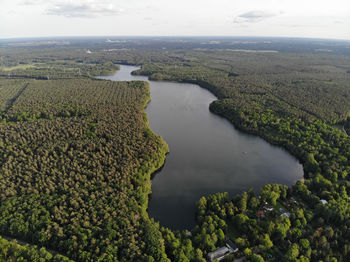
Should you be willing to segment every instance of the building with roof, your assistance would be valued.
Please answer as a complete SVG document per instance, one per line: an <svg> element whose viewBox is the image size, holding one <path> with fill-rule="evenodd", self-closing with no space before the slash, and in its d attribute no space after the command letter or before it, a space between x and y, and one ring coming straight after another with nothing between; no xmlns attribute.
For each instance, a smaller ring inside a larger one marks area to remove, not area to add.
<svg viewBox="0 0 350 262"><path fill-rule="evenodd" d="M228 247L224 246L224 247L219 248L215 250L212 252L208 253L208 257L209 261L213 261L217 260L219 261L223 259L226 255L230 254L230 251Z"/></svg>
<svg viewBox="0 0 350 262"><path fill-rule="evenodd" d="M324 199L321 199L320 201L323 205L328 204L328 201Z"/></svg>
<svg viewBox="0 0 350 262"><path fill-rule="evenodd" d="M226 240L226 246L222 247L219 248L209 253L208 254L207 256L209 261L213 261L217 260L219 261L225 258L225 256L226 256L230 254L235 253L239 250L238 249L234 243L231 240L227 239Z"/></svg>

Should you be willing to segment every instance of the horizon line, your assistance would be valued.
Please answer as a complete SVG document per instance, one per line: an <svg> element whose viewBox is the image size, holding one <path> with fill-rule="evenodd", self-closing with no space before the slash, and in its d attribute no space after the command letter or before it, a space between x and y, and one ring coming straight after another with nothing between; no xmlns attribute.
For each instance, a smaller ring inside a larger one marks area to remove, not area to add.
<svg viewBox="0 0 350 262"><path fill-rule="evenodd" d="M346 41L350 42L350 38L348 39L335 38L313 37L288 36L251 36L229 35L197 35L199 36L193 35L62 35L60 36L41 36L9 37L0 37L0 40L9 40L32 39L40 39L44 38L48 39L53 38L268 38L273 39L273 38L296 39L300 39L321 40L329 40L342 41Z"/></svg>

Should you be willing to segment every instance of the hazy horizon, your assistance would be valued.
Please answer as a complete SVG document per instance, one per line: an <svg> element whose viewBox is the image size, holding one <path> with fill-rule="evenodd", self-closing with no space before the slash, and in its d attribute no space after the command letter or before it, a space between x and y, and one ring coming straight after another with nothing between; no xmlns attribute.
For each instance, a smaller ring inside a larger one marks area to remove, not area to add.
<svg viewBox="0 0 350 262"><path fill-rule="evenodd" d="M203 35L199 36L191 35L48 35L46 36L37 36L15 37L0 37L0 40L50 40L59 39L63 40L76 39L84 39L82 38L90 39L99 38L104 39L102 38L109 39L123 39L128 40L135 39L160 38L169 39L173 38L184 39L188 38L191 39L197 39L206 38L214 40L217 39L269 39L279 39L308 40L317 40L344 41L348 42L350 39L332 38L310 37L304 37L282 36L242 36L236 35L238 36L232 35Z"/></svg>
<svg viewBox="0 0 350 262"><path fill-rule="evenodd" d="M350 40L350 1L344 0L335 0L330 3L328 0L310 1L296 0L292 2L285 0L245 0L193 1L179 0L175 2L163 0L118 0L52 0L48 1L40 0L0 0L0 38L72 37L158 37L162 36L167 37L285 37Z"/></svg>

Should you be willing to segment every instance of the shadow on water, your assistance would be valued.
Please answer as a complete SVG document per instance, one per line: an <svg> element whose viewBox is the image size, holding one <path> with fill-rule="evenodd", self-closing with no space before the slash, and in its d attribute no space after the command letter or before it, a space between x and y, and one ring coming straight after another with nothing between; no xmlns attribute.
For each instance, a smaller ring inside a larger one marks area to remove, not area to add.
<svg viewBox="0 0 350 262"><path fill-rule="evenodd" d="M168 155L170 154L170 152L166 154L166 157L164 162L163 165L154 172L151 174L151 180L153 180L157 175L161 173L163 169L166 164Z"/></svg>
<svg viewBox="0 0 350 262"><path fill-rule="evenodd" d="M154 172L152 173L150 178L151 178L152 181L158 174L161 174L164 167L166 165L167 157L170 153L167 153L163 165ZM148 201L149 203L152 199L152 193L148 195ZM149 208L148 206L147 210L148 212L148 208Z"/></svg>

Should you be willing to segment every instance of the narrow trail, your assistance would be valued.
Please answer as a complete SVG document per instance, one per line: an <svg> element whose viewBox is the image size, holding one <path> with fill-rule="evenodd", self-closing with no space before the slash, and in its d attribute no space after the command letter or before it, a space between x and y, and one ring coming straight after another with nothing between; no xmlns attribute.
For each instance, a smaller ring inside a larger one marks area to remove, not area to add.
<svg viewBox="0 0 350 262"><path fill-rule="evenodd" d="M28 245L33 246L36 244L34 244L15 238L4 235L1 234L0 237L1 237L7 240L12 242L16 242L19 245L24 246ZM49 249L43 246L40 246L36 245L37 246L41 248L42 247L44 247L46 250L47 251L55 255L61 255L67 257L68 257L68 256L62 253L55 251L51 249Z"/></svg>
<svg viewBox="0 0 350 262"><path fill-rule="evenodd" d="M15 102L19 97L24 92L27 87L28 87L29 83L26 83L18 92L12 99L10 99L6 106L5 111L5 112L9 112L7 111L12 107Z"/></svg>

